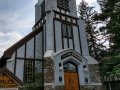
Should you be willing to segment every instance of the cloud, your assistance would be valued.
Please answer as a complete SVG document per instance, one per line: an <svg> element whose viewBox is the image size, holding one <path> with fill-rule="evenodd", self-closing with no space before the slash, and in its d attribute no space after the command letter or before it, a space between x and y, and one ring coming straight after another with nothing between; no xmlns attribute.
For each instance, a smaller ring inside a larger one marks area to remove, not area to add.
<svg viewBox="0 0 120 90"><path fill-rule="evenodd" d="M18 41L23 37L28 34L28 33L32 31L32 26L34 25L35 21L35 12L34 5L36 4L37 0L27 0L23 1L19 0L0 0L0 57L1 57L4 51L12 45Z"/></svg>
<svg viewBox="0 0 120 90"><path fill-rule="evenodd" d="M0 57L1 57L4 51L12 45L18 41L23 37L23 35L16 31L14 31L5 33L0 32Z"/></svg>

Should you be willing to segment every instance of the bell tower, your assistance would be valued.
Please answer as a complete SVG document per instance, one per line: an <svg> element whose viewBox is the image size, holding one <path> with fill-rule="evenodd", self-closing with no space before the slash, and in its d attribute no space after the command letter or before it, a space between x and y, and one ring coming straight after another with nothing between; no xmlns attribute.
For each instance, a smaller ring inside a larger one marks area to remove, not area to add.
<svg viewBox="0 0 120 90"><path fill-rule="evenodd" d="M15 44L11 46L11 47L4 51L2 58L0 60L0 64L1 66L5 66L13 73L22 81L27 81L24 83L32 83L36 81L40 81L40 83L45 85L44 86L45 90L98 90L102 90L101 87L101 82L99 72L98 62L93 58L89 55L88 47L87 43L85 25L84 21L81 20L77 17L76 2L75 0L38 0L37 4L35 6L35 24L33 27L33 31L27 35L22 39ZM28 73L35 73L36 71L34 71L36 67L39 67L37 71L39 73L43 73L41 77L36 80L37 79L31 76L34 76ZM28 68L33 66L33 69Z"/></svg>
<svg viewBox="0 0 120 90"><path fill-rule="evenodd" d="M87 42L85 27L84 21L80 20L77 16L76 1L74 0L38 0L37 4L35 6L35 24L33 28L33 30L40 29L38 28L43 27L41 37L42 37L42 41L40 41L44 47L40 49L43 51L43 56L46 61L45 65L49 66L48 67L44 67L44 73L45 77L44 78L45 88L47 88L47 86L52 85L53 88L56 88L60 86L62 89L59 90L64 90L64 88L68 89L68 87L72 87L69 89L73 90L73 88L77 88L74 90L80 90L80 87L78 86L84 87L84 86L94 82L96 80L98 79L94 78L95 80L91 80L91 77L95 76L90 74L89 72L95 72L87 67L91 66L89 67L94 67L94 65L98 65L98 62L93 58L89 55L88 47ZM75 79L77 83L76 86L66 86L67 84L73 82L71 81L72 75L74 78L72 79ZM73 65L76 69L75 74L72 74L70 70L67 70L65 69L69 67L65 67L71 65L69 68L72 68ZM101 82L99 83L95 84L97 85L100 84L101 86ZM52 72L50 74L49 70L50 71ZM76 76L77 78L76 80L75 78ZM69 77L66 76L68 75Z"/></svg>

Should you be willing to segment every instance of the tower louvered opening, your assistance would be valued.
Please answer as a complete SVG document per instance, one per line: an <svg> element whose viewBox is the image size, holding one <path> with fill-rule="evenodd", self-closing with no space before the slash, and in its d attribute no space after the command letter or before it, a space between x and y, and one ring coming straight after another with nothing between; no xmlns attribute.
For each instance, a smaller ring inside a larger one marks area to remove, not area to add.
<svg viewBox="0 0 120 90"><path fill-rule="evenodd" d="M59 9L63 9L69 11L69 0L57 0L57 6Z"/></svg>

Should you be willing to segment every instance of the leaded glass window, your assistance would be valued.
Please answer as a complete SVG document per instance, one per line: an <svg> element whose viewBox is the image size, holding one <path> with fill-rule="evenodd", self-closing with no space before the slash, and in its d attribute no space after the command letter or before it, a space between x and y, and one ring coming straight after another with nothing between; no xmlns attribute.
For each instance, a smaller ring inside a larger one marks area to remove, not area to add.
<svg viewBox="0 0 120 90"><path fill-rule="evenodd" d="M31 60L25 60L24 64L25 62L24 75L24 81L27 83L32 83L33 81L33 74L32 76L33 70L33 61Z"/></svg>
<svg viewBox="0 0 120 90"><path fill-rule="evenodd" d="M66 24L62 24L63 34L63 36L67 36L67 29Z"/></svg>
<svg viewBox="0 0 120 90"><path fill-rule="evenodd" d="M71 25L70 25L63 23L62 22L62 27L63 37L70 38L72 38L72 29Z"/></svg>
<svg viewBox="0 0 120 90"><path fill-rule="evenodd" d="M68 25L68 37L72 37L72 32L71 25Z"/></svg>

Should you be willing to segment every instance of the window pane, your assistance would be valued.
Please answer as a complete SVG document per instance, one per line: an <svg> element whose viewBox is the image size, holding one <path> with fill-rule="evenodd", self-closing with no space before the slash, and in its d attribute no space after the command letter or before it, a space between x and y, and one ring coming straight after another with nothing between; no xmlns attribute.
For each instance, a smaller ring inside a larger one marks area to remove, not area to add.
<svg viewBox="0 0 120 90"><path fill-rule="evenodd" d="M33 61L29 60L25 60L25 76L24 74L25 78L25 82L28 83L32 83L33 81L33 74L32 76L33 70Z"/></svg>
<svg viewBox="0 0 120 90"><path fill-rule="evenodd" d="M72 37L72 30L70 25L68 25L68 37Z"/></svg>
<svg viewBox="0 0 120 90"><path fill-rule="evenodd" d="M67 36L67 31L66 24L62 24L63 34L63 36Z"/></svg>

